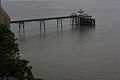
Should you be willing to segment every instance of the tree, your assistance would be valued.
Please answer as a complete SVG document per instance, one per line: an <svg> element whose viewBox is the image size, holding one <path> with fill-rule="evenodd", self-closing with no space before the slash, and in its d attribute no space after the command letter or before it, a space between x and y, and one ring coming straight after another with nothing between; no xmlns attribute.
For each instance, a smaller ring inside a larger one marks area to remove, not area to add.
<svg viewBox="0 0 120 80"><path fill-rule="evenodd" d="M4 80L5 78L9 79L11 78L17 80L35 80L34 76L33 75L31 69L33 68L30 66L28 66L29 61L25 60L26 59L21 59L19 55L19 51L18 44L16 42L17 38L16 40L14 33L12 33L7 25L0 24L0 78L2 78Z"/></svg>

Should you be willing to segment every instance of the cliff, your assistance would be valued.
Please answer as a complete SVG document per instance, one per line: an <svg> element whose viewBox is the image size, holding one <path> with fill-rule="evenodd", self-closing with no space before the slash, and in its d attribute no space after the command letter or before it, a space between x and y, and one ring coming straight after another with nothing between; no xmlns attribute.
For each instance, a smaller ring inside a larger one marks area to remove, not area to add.
<svg viewBox="0 0 120 80"><path fill-rule="evenodd" d="M10 21L10 17L9 16L4 9L0 6L0 24L5 24L9 25Z"/></svg>

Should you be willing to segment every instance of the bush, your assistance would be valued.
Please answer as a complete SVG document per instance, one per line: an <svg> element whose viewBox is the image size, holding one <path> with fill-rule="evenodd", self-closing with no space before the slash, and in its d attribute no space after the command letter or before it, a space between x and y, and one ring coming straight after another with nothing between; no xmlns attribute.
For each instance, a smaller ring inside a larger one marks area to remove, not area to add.
<svg viewBox="0 0 120 80"><path fill-rule="evenodd" d="M17 39L16 39L14 34L10 31L9 27L8 27L5 25L0 24L0 78L2 78L4 80L6 77L6 79L25 80L35 80L35 77L34 79L31 69L33 68L30 66L28 66L29 61L25 60L26 59L21 59L19 55L19 51L18 44L16 42Z"/></svg>

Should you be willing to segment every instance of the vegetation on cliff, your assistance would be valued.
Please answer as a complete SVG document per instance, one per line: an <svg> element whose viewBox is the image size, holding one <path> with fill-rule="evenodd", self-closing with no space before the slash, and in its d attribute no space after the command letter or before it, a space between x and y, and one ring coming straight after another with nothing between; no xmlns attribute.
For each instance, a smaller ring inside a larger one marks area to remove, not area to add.
<svg viewBox="0 0 120 80"><path fill-rule="evenodd" d="M34 76L33 75L31 69L33 68L30 66L28 66L29 61L24 59L21 59L19 55L19 51L18 44L16 42L17 39L15 38L14 33L12 33L6 25L4 25L0 24L0 80L2 79L3 80L7 79L10 80L14 80L12 79L19 80L35 80Z"/></svg>

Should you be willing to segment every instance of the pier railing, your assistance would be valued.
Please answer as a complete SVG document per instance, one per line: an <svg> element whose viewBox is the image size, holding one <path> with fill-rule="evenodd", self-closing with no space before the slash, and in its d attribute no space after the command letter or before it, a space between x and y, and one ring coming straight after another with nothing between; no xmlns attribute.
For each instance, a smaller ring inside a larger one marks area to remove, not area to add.
<svg viewBox="0 0 120 80"><path fill-rule="evenodd" d="M56 17L44 18L36 19L32 19L22 20L12 21L9 23L15 23L26 22L30 22L39 21L50 20L54 20L63 19L74 18L78 16L63 16L61 17Z"/></svg>

